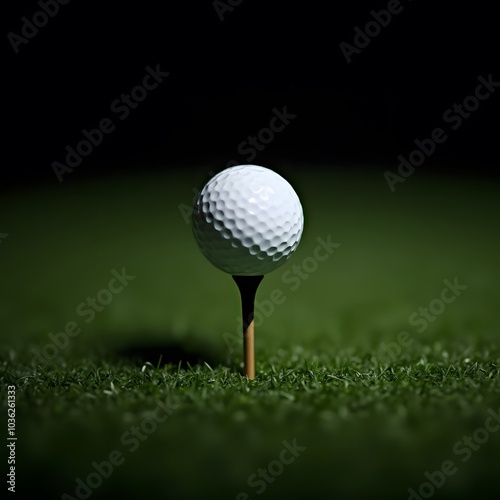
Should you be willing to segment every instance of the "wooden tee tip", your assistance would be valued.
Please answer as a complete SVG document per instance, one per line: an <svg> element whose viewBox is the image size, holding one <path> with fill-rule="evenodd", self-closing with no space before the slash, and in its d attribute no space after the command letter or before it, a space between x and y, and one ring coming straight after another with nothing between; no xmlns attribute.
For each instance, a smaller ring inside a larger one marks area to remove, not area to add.
<svg viewBox="0 0 500 500"><path fill-rule="evenodd" d="M244 365L245 375L251 380L255 379L255 367L254 344L254 321L253 318L251 322L247 328L244 332Z"/></svg>

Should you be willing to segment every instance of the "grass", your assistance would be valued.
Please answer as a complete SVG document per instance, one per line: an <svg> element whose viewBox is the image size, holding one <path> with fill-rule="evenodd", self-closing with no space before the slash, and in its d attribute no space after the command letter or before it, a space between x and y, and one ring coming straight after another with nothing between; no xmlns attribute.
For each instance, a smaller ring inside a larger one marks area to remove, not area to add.
<svg viewBox="0 0 500 500"><path fill-rule="evenodd" d="M250 382L240 375L239 306L236 287L229 277L210 267L198 251L178 205L191 203L192 187L203 184L203 171L83 182L15 193L0 200L7 237L0 246L0 312L4 341L0 356L2 384L17 386L17 478L19 490L58 499L65 493L77 498L77 477L85 482L97 463L121 457L109 477L92 478L100 484L90 490L92 498L247 498L280 498L327 495L342 498L406 498L448 459L457 468L434 493L435 498L467 498L497 491L495 465L500 449L500 432L481 433L490 414L500 410L498 294L498 213L495 188L487 183L414 176L391 195L379 171L362 175L319 174L286 168L283 172L297 187L305 208L306 228L302 244L291 262L265 278L257 294L262 309L277 288L286 299L262 318L256 330L257 379ZM113 269L125 268L135 279L89 324L77 311L78 305L107 286ZM411 315L440 296L445 281L456 278L468 288L420 331L408 321ZM295 287L286 279L328 234L341 246ZM41 350L71 320L82 329L52 361L32 364L33 349ZM270 482L252 475L277 466L285 444L295 442L305 449ZM408 343L396 346L400 332L408 332ZM394 357L383 356L385 345L396 349Z"/></svg>

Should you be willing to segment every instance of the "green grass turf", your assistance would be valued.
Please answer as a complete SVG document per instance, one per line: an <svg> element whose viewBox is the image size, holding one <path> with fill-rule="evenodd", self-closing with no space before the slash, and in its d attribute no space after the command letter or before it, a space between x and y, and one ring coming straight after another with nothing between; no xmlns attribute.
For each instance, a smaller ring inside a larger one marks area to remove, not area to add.
<svg viewBox="0 0 500 500"><path fill-rule="evenodd" d="M341 498L408 498L408 488L416 489L448 459L457 469L435 493L435 498L466 498L496 491L500 432L490 432L477 451L467 453L464 436L480 436L490 411L499 413L498 284L500 280L497 188L483 181L431 177L415 174L391 194L381 173L323 174L285 167L280 171L296 186L305 208L306 228L300 248L290 262L264 279L257 297L262 305L278 289L286 300L260 321L256 330L257 380L250 382L240 375L241 347L236 340L239 334L239 299L232 278L210 267L198 250L178 205L191 203L192 189L201 185L209 168L189 173L113 178L82 182L77 179L42 189L20 191L0 198L1 232L10 234L0 245L0 315L2 322L1 378L4 415L7 384L17 385L17 485L57 499L65 492L75 497L76 478L85 480L93 470L92 461L103 462L116 449L125 459L92 493L91 498L109 498L112 493L125 498L237 498L241 491L253 498L296 498L325 495ZM136 278L88 325L76 311L78 304L108 285L112 270L124 268ZM440 296L444 279L456 279L468 288L421 332L408 322L411 314ZM306 449L261 492L247 483L250 476L279 458L285 441L295 441ZM329 237L341 246L296 288L286 278L315 251L318 237ZM40 350L72 320L82 329L52 361L32 364L32 349ZM168 402L169 416L139 442L130 437L131 428L150 425L157 407ZM394 345L403 330L410 340L391 358L382 355L383 346Z"/></svg>

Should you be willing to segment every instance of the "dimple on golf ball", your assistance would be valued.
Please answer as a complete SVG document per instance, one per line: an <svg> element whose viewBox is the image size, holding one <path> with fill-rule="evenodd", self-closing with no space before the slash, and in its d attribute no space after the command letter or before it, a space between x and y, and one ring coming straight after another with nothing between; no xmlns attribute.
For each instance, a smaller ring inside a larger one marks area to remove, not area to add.
<svg viewBox="0 0 500 500"><path fill-rule="evenodd" d="M203 254L216 268L233 275L260 275L269 273L284 264L298 246L303 230L303 211L299 198L290 184L276 172L260 166L250 165L239 165L222 171L209 180L200 193L194 207L193 218L193 232Z"/></svg>

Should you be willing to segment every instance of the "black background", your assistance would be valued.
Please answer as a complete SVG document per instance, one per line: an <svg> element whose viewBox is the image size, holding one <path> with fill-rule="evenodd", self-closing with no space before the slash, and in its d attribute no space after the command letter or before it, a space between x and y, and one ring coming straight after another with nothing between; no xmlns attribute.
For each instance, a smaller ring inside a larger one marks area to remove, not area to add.
<svg viewBox="0 0 500 500"><path fill-rule="evenodd" d="M23 15L30 19L40 8L36 2L16 2L3 22L5 58L4 131L5 149L2 190L14 183L58 183L50 163L64 160L66 144L74 146L82 138L80 130L94 128L103 117L114 117L109 104L142 81L146 66L159 66L171 75L123 121L113 120L117 127L75 170L70 180L129 170L184 168L203 165L220 171L230 160L247 163L237 150L240 143L269 124L273 109L285 107L298 117L253 162L264 165L271 159L302 164L348 169L364 164L382 171L396 168L398 154L406 155L414 148L413 140L428 137L435 127L443 126L443 111L474 92L479 74L500 81L497 15L488 3L402 1L403 9L348 65L339 47L340 42L353 43L355 25L362 28L372 19L370 10L386 9L387 1L355 2L278 2L244 0L220 20L212 2L145 2L123 3L71 0L16 54L7 37L8 32L21 33ZM499 89L419 167L420 171L488 176L497 175Z"/></svg>

